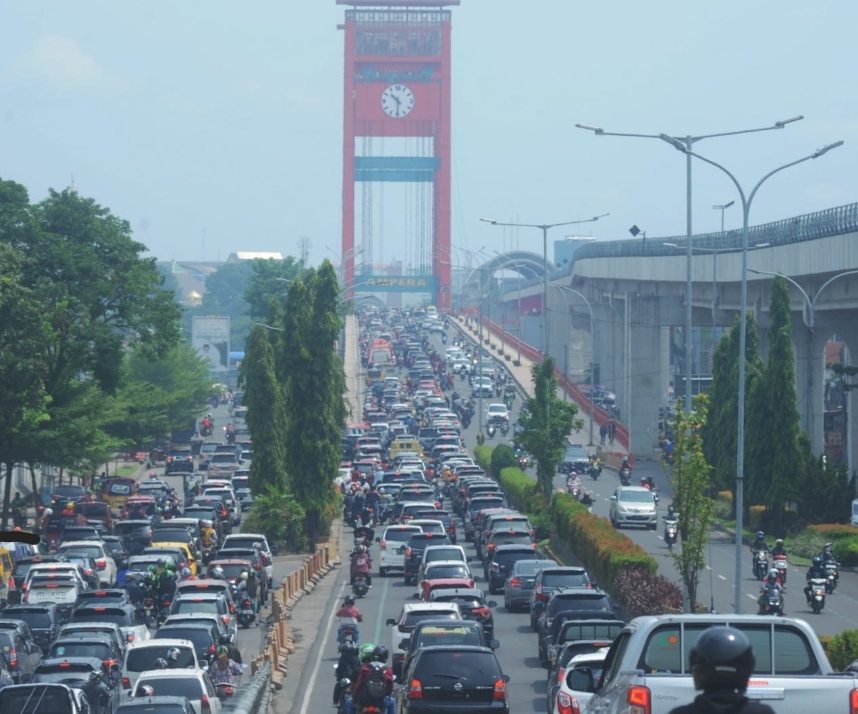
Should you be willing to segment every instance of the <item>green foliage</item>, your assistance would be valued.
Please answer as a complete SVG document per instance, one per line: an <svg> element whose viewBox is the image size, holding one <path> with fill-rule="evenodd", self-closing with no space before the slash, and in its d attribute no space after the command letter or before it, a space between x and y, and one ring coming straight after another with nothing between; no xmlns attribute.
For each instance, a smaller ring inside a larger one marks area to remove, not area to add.
<svg viewBox="0 0 858 714"><path fill-rule="evenodd" d="M833 552L835 559L845 567L854 567L858 566L858 537L853 537L834 541L833 546Z"/></svg>
<svg viewBox="0 0 858 714"><path fill-rule="evenodd" d="M534 389L534 396L527 399L527 412L519 419L523 429L517 440L534 458L537 468L537 479L546 501L550 501L553 489L553 482L557 465L562 458L569 436L573 430L580 430L583 426L583 420L575 418L578 410L577 405L573 402L563 402L557 395L558 382L555 373L555 364L553 358L547 356L543 362L533 365L532 374Z"/></svg>
<svg viewBox="0 0 858 714"><path fill-rule="evenodd" d="M476 446L473 450L474 458L475 462L488 473L491 472L491 461L494 447L488 446Z"/></svg>
<svg viewBox="0 0 858 714"><path fill-rule="evenodd" d="M502 488L507 495L509 503L514 507L526 513L538 513L545 509L546 503L537 483L517 466L504 468L497 479Z"/></svg>
<svg viewBox="0 0 858 714"><path fill-rule="evenodd" d="M825 543L827 542L824 536L811 529L807 529L796 535L793 540L790 551L792 554L805 558L811 558L820 554Z"/></svg>
<svg viewBox="0 0 858 714"><path fill-rule="evenodd" d="M677 400L673 421L675 444L673 471L673 503L678 509L678 528L680 536L680 549L671 555L688 593L693 612L697 602L696 598L700 575L705 565L705 548L708 542L709 524L714 506L709 496L711 466L706 462L701 435L702 426L707 422L708 395L702 394L695 399L690 414L683 410L681 400Z"/></svg>
<svg viewBox="0 0 858 714"><path fill-rule="evenodd" d="M490 472L495 479L498 479L501 473L506 467L518 467L518 461L511 446L502 442L491 452L490 468Z"/></svg>
<svg viewBox="0 0 858 714"><path fill-rule="evenodd" d="M306 551L308 545L304 531L304 526L306 515L302 506L291 494L279 491L274 486L269 484L262 493L256 496L242 527L242 531L263 533L270 543L282 544L294 552Z"/></svg>
<svg viewBox="0 0 858 714"><path fill-rule="evenodd" d="M851 518L851 501L855 497L856 487L855 474L850 479L845 465L827 466L822 456L815 457L812 452L809 437L803 432L799 439L799 448L802 456L801 465L802 486L796 497L800 517L807 523L848 523Z"/></svg>
<svg viewBox="0 0 858 714"><path fill-rule="evenodd" d="M850 525L846 525L837 523L825 523L808 526L808 530L815 532L828 541L834 541L858 536L858 527Z"/></svg>
<svg viewBox="0 0 858 714"><path fill-rule="evenodd" d="M251 264L251 272L246 282L243 297L247 307L247 313L252 320L259 320L268 317L270 301L274 298L281 303L285 301L291 281L302 276L306 273L301 262L290 256L281 261L255 259Z"/></svg>
<svg viewBox="0 0 858 714"><path fill-rule="evenodd" d="M858 658L858 630L846 630L833 637L828 644L828 658L833 668L837 671L844 671L849 664Z"/></svg>
<svg viewBox="0 0 858 714"><path fill-rule="evenodd" d="M225 263L207 277L201 304L186 310L184 324L186 336L190 339L193 317L216 315L230 317L230 343L233 349L242 349L252 326L251 318L247 314L249 306L245 299L245 291L253 271L254 261L239 261L232 263Z"/></svg>

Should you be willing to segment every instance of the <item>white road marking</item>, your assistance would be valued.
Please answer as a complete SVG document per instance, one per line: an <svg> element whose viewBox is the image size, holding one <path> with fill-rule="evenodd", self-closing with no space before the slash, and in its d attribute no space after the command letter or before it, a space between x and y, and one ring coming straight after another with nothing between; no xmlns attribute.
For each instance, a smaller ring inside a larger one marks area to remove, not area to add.
<svg viewBox="0 0 858 714"><path fill-rule="evenodd" d="M321 661L325 654L326 646L332 630L332 623L337 610L332 608L327 620L324 636L316 658L312 674L308 683L307 692L311 693L314 688L316 678L320 670L321 665ZM305 698L299 714L307 714L312 697L308 695ZM340 589L341 593L345 586L344 582Z"/></svg>
<svg viewBox="0 0 858 714"><path fill-rule="evenodd" d="M752 594L748 593L746 593L747 597L751 598L753 600L757 600L758 598L758 597ZM303 714L304 714L303 710L302 713Z"/></svg>
<svg viewBox="0 0 858 714"><path fill-rule="evenodd" d="M726 581L728 579L724 576L719 574L719 576L718 574L719 579Z"/></svg>

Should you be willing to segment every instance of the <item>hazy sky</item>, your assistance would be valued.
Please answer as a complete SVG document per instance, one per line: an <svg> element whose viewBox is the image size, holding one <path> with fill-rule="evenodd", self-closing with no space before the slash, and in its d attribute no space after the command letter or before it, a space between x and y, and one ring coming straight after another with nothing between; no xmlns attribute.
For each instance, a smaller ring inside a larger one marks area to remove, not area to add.
<svg viewBox="0 0 858 714"><path fill-rule="evenodd" d="M599 137L572 127L577 122L639 133L701 134L762 126L803 113L806 119L781 131L701 142L697 150L731 168L748 187L769 170L841 138L846 146L773 179L760 193L750 220L759 223L858 200L858 95L856 91L858 1L692 2L679 0L576 2L569 0L464 0L453 16L454 246L501 250L504 232L477 222L480 216L536 222L573 220L610 212L591 232L600 239L624 238L633 223L654 237L685 232L685 157L661 141ZM136 237L161 259L224 259L234 250L277 250L296 255L300 236L311 238L311 263L340 252L343 36L336 28L345 11L332 0L164 1L5 0L0 21L0 176L26 184L34 201L75 179L78 190L132 222ZM695 231L717 230L720 218L711 205L735 199L735 190L720 173L698 162L694 179ZM387 200L384 258L401 257L401 207ZM539 247L537 233L520 235L520 247ZM740 224L740 211L728 212L728 228Z"/></svg>

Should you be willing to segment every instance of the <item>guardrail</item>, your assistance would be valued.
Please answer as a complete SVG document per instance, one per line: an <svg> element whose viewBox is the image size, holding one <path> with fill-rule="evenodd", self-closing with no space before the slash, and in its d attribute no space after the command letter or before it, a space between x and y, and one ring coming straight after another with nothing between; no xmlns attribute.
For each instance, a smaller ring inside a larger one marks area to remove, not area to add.
<svg viewBox="0 0 858 714"><path fill-rule="evenodd" d="M248 683L237 690L235 695L224 704L222 711L237 714L267 714L272 694L271 682L272 670L271 663L266 661L252 677Z"/></svg>
<svg viewBox="0 0 858 714"><path fill-rule="evenodd" d="M336 537L318 545L315 551L304 559L301 567L283 578L279 586L271 591L271 616L269 620L269 628L263 651L251 661L251 672L254 676L268 666L270 687L273 691L282 689L282 682L288 671L288 656L294 652L294 644L289 631L288 619L294 606L300 598L311 593L319 581L339 563L339 557ZM264 714L267 709L259 709Z"/></svg>

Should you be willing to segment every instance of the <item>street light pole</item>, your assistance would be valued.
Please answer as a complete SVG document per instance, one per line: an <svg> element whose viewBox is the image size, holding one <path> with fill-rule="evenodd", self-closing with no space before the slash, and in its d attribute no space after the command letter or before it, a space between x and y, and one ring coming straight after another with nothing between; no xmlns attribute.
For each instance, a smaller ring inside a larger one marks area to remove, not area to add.
<svg viewBox="0 0 858 714"><path fill-rule="evenodd" d="M714 367L714 357L717 345L716 331L717 325L717 321L716 316L718 300L717 275L717 261L718 251L713 250L713 286L712 309L711 360L710 373ZM732 200L727 203L713 206L713 209L721 211L721 235L723 240L725 228L725 210L735 204L735 200Z"/></svg>
<svg viewBox="0 0 858 714"><path fill-rule="evenodd" d="M782 277L797 288L804 299L808 309L806 324L807 328L806 361L806 380L805 429L810 436L812 444L815 430L815 415L813 403L814 387L812 349L812 342L815 329L815 309L817 301L824 290L833 282L838 279L846 276L858 274L858 270L852 270L843 272L834 276L828 280L814 293L812 299L796 280L780 273L749 268L748 271L756 274Z"/></svg>
<svg viewBox="0 0 858 714"><path fill-rule="evenodd" d="M743 130L705 135L677 137L664 134L650 134L607 132L603 128L582 124L575 124L576 128L592 131L598 136L615 136L639 138L661 139L673 145L682 145L687 155L686 166L686 211L687 215L686 236L687 241L686 254L686 309L684 334L685 348L685 411L690 412L692 405L692 336L693 316L692 293L692 266L693 262L692 243L692 173L691 154L694 144L705 139L730 136L782 129L788 124L805 118L801 115L787 120L775 122L772 126Z"/></svg>
<svg viewBox="0 0 858 714"><path fill-rule="evenodd" d="M508 222L500 222L492 219L484 218L479 219L494 226L524 227L540 229L543 233L543 297L543 359L550 354L548 307L548 286L549 282L548 259L548 231L553 228L563 226L594 222L610 214L606 213L589 219L548 224L528 224Z"/></svg>
<svg viewBox="0 0 858 714"><path fill-rule="evenodd" d="M596 339L594 311L590 302L582 293L569 287L558 284L556 287L570 292L581 298L587 306L590 314L590 332L591 336L589 381L590 391L589 399L590 403L589 413L589 447L594 445L593 427L594 415L594 379L595 357L595 343Z"/></svg>
<svg viewBox="0 0 858 714"><path fill-rule="evenodd" d="M681 141L662 135L662 138L680 151L685 152L717 168L727 175L737 188L743 208L743 225L740 328L737 425L736 481L736 517L734 607L736 614L741 614L741 586L743 531L744 444L746 358L747 282L748 265L749 219L750 209L754 198L761 185L774 175L786 169L809 160L818 158L833 149L843 145L844 141L839 141L821 148L812 154L783 165L764 175L756 184L747 196L736 178L728 169L714 161L689 150Z"/></svg>

